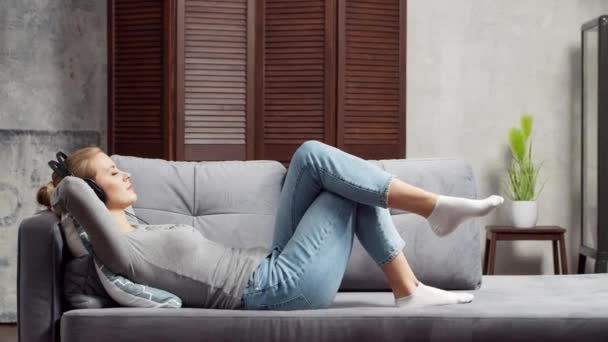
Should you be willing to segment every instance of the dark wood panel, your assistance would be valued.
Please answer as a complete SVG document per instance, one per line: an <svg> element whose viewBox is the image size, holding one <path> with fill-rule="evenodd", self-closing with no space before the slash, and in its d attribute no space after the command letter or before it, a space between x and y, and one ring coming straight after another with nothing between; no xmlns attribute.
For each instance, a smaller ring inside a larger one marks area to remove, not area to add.
<svg viewBox="0 0 608 342"><path fill-rule="evenodd" d="M127 0L109 0L108 6L108 153L170 159L167 147L170 143L167 135L169 129L165 124L166 113L165 84L167 77L164 54L166 41L165 34L167 30L165 22L168 5L162 0L141 1Z"/></svg>
<svg viewBox="0 0 608 342"><path fill-rule="evenodd" d="M260 4L264 17L259 48L260 59L257 70L260 75L258 96L263 100L256 111L262 115L256 123L257 138L256 143L256 159L277 160L287 165L294 151L306 140L316 139L333 145L335 138L335 17L336 0L310 1L266 0Z"/></svg>
<svg viewBox="0 0 608 342"><path fill-rule="evenodd" d="M405 37L405 23L406 5L405 0L358 0L340 2L338 14L338 72L337 121L337 147L365 159L405 158Z"/></svg>

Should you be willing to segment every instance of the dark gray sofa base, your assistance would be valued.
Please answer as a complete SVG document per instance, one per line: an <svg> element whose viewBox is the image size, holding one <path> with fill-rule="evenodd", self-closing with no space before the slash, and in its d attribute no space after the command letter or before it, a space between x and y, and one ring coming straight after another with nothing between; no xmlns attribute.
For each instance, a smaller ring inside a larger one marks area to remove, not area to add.
<svg viewBox="0 0 608 342"><path fill-rule="evenodd" d="M206 341L413 341L502 341L506 340L533 341L608 341L608 274L584 274L580 275L537 275L484 276L481 288L477 290L456 292L469 292L476 295L472 303L411 309L394 308L392 292L339 292L332 306L325 310L271 311L217 310L192 308L165 309L114 308L75 310L65 312L61 319L61 340L67 342L104 340L109 341L147 341L179 341L200 339Z"/></svg>

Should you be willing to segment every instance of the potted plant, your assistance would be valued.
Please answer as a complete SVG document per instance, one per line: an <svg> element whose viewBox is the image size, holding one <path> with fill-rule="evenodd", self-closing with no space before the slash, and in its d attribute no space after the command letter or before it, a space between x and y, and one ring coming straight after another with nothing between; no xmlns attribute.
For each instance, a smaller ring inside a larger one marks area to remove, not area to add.
<svg viewBox="0 0 608 342"><path fill-rule="evenodd" d="M510 215L512 227L521 228L529 228L535 226L538 218L538 209L537 200L538 196L544 187L544 183L540 190L536 193L537 176L543 162L537 165L532 161L532 141L528 143L532 130L533 117L527 113L521 116L521 129L513 128L510 130L509 139L512 157L511 164L508 170L510 184L507 188L506 196L511 199L512 203Z"/></svg>

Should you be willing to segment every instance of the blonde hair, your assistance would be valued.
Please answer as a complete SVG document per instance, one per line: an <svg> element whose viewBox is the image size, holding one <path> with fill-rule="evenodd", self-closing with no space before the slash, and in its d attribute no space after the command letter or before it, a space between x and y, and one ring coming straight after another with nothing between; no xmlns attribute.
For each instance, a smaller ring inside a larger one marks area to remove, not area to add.
<svg viewBox="0 0 608 342"><path fill-rule="evenodd" d="M92 159L99 153L105 152L100 148L96 146L86 146L75 151L65 160L69 171L74 176L82 178L89 178L94 180L96 178L97 170L91 166ZM52 193L63 178L54 171L53 170L51 177L52 180L45 185L41 186L38 191L36 197L39 204L51 209L50 197Z"/></svg>

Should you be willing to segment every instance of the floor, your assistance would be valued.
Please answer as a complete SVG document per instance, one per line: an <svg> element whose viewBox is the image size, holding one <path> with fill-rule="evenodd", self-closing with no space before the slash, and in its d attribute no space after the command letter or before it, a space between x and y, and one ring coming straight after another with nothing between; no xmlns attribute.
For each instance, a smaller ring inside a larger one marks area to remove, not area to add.
<svg viewBox="0 0 608 342"><path fill-rule="evenodd" d="M16 342L18 341L17 334L17 325L15 324L0 323L0 341L5 342Z"/></svg>

